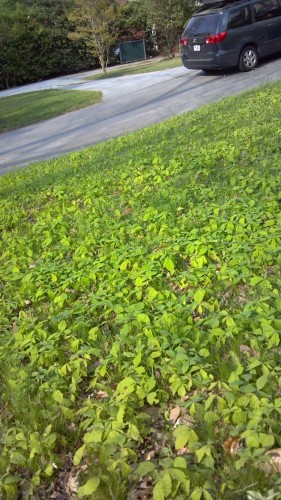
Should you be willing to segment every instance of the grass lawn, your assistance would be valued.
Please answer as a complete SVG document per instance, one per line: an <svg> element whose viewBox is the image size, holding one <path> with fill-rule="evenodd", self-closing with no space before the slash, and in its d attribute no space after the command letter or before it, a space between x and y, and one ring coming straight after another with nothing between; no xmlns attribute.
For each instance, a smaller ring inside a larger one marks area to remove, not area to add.
<svg viewBox="0 0 281 500"><path fill-rule="evenodd" d="M101 102L103 93L94 91L49 90L39 91L26 93L0 98L0 133L29 125L73 111Z"/></svg>
<svg viewBox="0 0 281 500"><path fill-rule="evenodd" d="M145 73L170 69L182 66L181 58L176 56L175 58L167 59L159 61L154 62L153 60L149 60L140 64L135 66L127 65L118 67L113 69L109 68L106 74L100 73L85 78L85 80L95 80L111 78L129 75Z"/></svg>
<svg viewBox="0 0 281 500"><path fill-rule="evenodd" d="M0 331L0 497L5 498L86 498L102 500L120 500L141 498L190 500L238 500L281 498L281 480L269 451L281 447L280 421L281 407L280 331L281 327L281 178L280 125L281 81L220 102L96 146L2 176L0 187Z"/></svg>

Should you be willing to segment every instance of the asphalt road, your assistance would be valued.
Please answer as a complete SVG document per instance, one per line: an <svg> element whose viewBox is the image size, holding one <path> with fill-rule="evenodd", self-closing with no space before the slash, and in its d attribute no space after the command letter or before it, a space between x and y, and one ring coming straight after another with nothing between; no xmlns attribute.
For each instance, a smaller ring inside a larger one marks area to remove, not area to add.
<svg viewBox="0 0 281 500"><path fill-rule="evenodd" d="M99 104L33 125L0 135L0 174L46 159L57 157L68 152L79 150L85 147L153 124L221 99L281 78L281 56L278 55L262 61L256 70L249 73L241 73L235 70L206 74L201 71L187 70L183 67L157 72L119 77L97 81L85 81L84 77L91 73L64 77L1 92L0 97L27 91L36 91L46 88L94 89L103 91L103 102Z"/></svg>

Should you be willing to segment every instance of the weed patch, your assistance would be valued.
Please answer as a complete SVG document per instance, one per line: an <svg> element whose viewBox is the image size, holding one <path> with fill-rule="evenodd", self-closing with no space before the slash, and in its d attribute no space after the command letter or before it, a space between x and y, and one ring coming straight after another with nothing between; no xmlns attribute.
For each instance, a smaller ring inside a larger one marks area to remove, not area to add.
<svg viewBox="0 0 281 500"><path fill-rule="evenodd" d="M0 310L1 337L0 342L0 491L4 498L64 495L102 499L171 498L183 499L264 498L280 495L281 481L275 467L269 475L264 467L269 461L266 451L281 446L280 426L281 400L280 384L281 274L281 236L280 109L281 83L277 83L221 102L141 131L1 177Z"/></svg>

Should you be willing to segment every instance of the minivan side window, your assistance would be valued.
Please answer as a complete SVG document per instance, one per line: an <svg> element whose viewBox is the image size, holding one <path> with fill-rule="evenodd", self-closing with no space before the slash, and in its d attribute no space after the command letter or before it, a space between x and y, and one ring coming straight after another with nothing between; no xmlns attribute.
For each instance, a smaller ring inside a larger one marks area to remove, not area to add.
<svg viewBox="0 0 281 500"><path fill-rule="evenodd" d="M253 6L255 17L255 21L258 22L266 20L272 18L281 16L281 6L278 0L266 0L264 1L254 2Z"/></svg>
<svg viewBox="0 0 281 500"><path fill-rule="evenodd" d="M245 26L251 24L251 12L249 7L243 7L231 13L230 14L229 16L227 29L229 30L234 29Z"/></svg>

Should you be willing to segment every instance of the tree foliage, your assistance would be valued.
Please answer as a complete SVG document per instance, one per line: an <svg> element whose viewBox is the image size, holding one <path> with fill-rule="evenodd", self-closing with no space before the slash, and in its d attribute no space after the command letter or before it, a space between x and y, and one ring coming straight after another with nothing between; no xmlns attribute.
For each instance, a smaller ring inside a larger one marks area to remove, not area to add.
<svg viewBox="0 0 281 500"><path fill-rule="evenodd" d="M178 43L179 38L183 30L184 25L194 10L195 2L192 0L146 0L147 11L148 15L148 22L151 27L154 25L156 30L158 43L160 47L165 48L172 54L175 47Z"/></svg>
<svg viewBox="0 0 281 500"><path fill-rule="evenodd" d="M26 1L0 0L0 88L27 83L54 75L78 70L87 67L88 62L85 46L81 41L72 42L68 39L69 23L67 15L73 0L32 0Z"/></svg>
<svg viewBox="0 0 281 500"><path fill-rule="evenodd" d="M167 50L171 53L177 42L184 25L194 8L194 0L138 0L119 2L112 0L0 0L0 89L23 84L54 76L97 67L99 63L105 73L112 60L109 56L118 41L130 41L145 38L146 52L151 55ZM158 34L153 36L154 25Z"/></svg>
<svg viewBox="0 0 281 500"><path fill-rule="evenodd" d="M74 30L69 33L69 37L73 40L82 39L87 46L92 56L97 56L104 73L106 72L109 56L109 50L116 40L118 35L117 29L120 6L110 0L75 0L74 8L69 15L69 19L73 24Z"/></svg>

